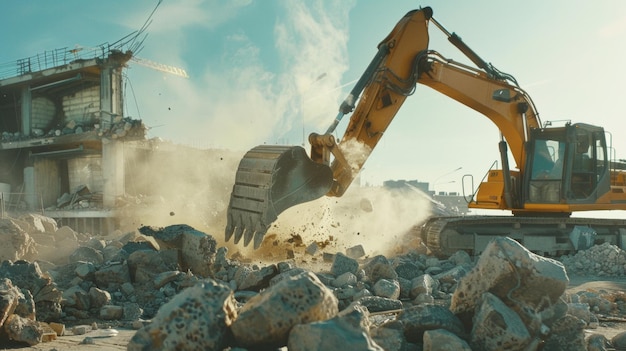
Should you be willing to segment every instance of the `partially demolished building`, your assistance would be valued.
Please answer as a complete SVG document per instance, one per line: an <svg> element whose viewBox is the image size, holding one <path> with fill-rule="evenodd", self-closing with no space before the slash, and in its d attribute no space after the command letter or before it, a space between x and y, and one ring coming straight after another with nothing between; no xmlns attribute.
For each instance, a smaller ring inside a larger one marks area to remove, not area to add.
<svg viewBox="0 0 626 351"><path fill-rule="evenodd" d="M124 116L124 106L122 78L123 69L132 56L132 51L104 45L93 49L60 49L0 65L0 202L3 211L21 211L42 212L64 225L69 225L76 230L92 232L110 230L114 224L116 199L125 193L124 150L127 142L145 139L146 129L142 122Z"/></svg>

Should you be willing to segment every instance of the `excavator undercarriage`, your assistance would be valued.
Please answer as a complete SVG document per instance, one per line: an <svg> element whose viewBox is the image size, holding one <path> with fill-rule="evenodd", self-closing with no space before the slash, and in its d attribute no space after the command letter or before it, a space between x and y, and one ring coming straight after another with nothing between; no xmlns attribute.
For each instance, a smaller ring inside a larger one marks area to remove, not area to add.
<svg viewBox="0 0 626 351"><path fill-rule="evenodd" d="M433 254L442 257L448 257L458 251L462 250L474 255L480 254L492 239L499 236L507 236L517 241L531 251L545 256L554 257L586 249L595 244L609 243L624 248L626 244L626 220L620 219L578 218L565 217L561 218L541 216L537 217L501 216L460 216L458 217L432 217L419 227L414 228L413 233L420 236L421 240Z"/></svg>

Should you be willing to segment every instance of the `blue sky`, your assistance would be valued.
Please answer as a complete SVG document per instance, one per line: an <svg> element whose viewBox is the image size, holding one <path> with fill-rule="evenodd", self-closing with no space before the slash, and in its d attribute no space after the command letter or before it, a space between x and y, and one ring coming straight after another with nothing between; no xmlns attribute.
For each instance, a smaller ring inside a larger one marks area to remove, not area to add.
<svg viewBox="0 0 626 351"><path fill-rule="evenodd" d="M543 120L568 120L604 126L610 132L618 158L626 158L626 114L622 107L624 98L621 83L626 77L626 1L606 0L596 2L548 1L436 1L396 0L389 2L370 0L355 1L241 0L226 1L196 0L163 0L153 16L139 57L185 69L189 75L188 80L131 63L127 71L126 115L142 119L150 129L149 136L202 147L220 147L245 151L261 143L302 144L304 135L325 130L335 117L338 105L352 87L375 53L376 47L405 13L421 6L432 6L436 19L451 32L455 32L486 61L513 75L533 99ZM418 86L416 93L408 99L365 165L362 180L377 185L388 179L414 179L434 183L437 191L461 191L461 175L472 174L477 184L498 156L499 132L488 119L458 103L423 86ZM112 43L142 26L158 1L21 0L4 1L0 21L3 34L0 43L0 64L59 48L90 47L107 42ZM432 25L430 48L458 61L468 62ZM339 135L347 123L347 117L338 129Z"/></svg>

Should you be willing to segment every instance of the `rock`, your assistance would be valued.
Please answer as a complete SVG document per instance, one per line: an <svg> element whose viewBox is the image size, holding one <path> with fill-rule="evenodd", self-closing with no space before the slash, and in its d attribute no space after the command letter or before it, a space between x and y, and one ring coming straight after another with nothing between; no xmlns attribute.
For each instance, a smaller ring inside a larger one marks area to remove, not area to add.
<svg viewBox="0 0 626 351"><path fill-rule="evenodd" d="M63 293L64 304L80 310L85 311L89 310L91 307L90 297L88 293L83 289L77 285L65 290Z"/></svg>
<svg viewBox="0 0 626 351"><path fill-rule="evenodd" d="M77 242L78 238L77 234L71 227L67 226L62 226L57 229L54 234L55 237L57 242L62 242L68 240L68 242Z"/></svg>
<svg viewBox="0 0 626 351"><path fill-rule="evenodd" d="M587 326L591 323L592 319L592 314L587 303L569 303L567 313L576 317L585 322Z"/></svg>
<svg viewBox="0 0 626 351"><path fill-rule="evenodd" d="M363 296L354 301L368 308L369 312L378 312L398 310L403 308L402 302L398 300L377 296Z"/></svg>
<svg viewBox="0 0 626 351"><path fill-rule="evenodd" d="M483 293L490 292L507 304L515 305L519 300L531 308L539 309L540 306L545 306L547 302L556 303L567 287L569 279L563 266L560 262L533 254L514 240L507 237L501 237L492 240L487 246L473 269L461 279L452 297L450 309L457 315L465 312L472 313L482 299Z"/></svg>
<svg viewBox="0 0 626 351"><path fill-rule="evenodd" d="M357 259L362 257L366 254L364 249L362 245L357 245L346 249L346 256L351 257L349 258Z"/></svg>
<svg viewBox="0 0 626 351"><path fill-rule="evenodd" d="M330 283L330 285L337 288L343 288L351 286L354 286L357 282L358 280L355 274L351 272L346 272L333 279Z"/></svg>
<svg viewBox="0 0 626 351"><path fill-rule="evenodd" d="M377 296L393 299L398 299L400 294L400 283L396 280L389 280L384 278L377 281L372 288L372 292Z"/></svg>
<svg viewBox="0 0 626 351"><path fill-rule="evenodd" d="M3 244L0 247L0 260L4 261L5 260L15 261L23 259L27 261L36 257L35 240L21 228L15 220L6 218L2 218L0 221L0 240Z"/></svg>
<svg viewBox="0 0 626 351"><path fill-rule="evenodd" d="M459 250L447 259L452 262L455 266L464 265L471 265L472 263L472 259L469 254L465 251L461 250Z"/></svg>
<svg viewBox="0 0 626 351"><path fill-rule="evenodd" d="M195 286L187 288L161 307L152 322L138 330L131 339L127 347L127 351L160 350L221 350L227 347L228 335L228 329L237 317L236 304L232 291L229 287L208 278Z"/></svg>
<svg viewBox="0 0 626 351"><path fill-rule="evenodd" d="M100 308L110 303L111 301L111 296L109 292L104 290L99 289L95 287L91 287L88 293L90 304L92 308Z"/></svg>
<svg viewBox="0 0 626 351"><path fill-rule="evenodd" d="M395 270L399 278L400 277L409 280L411 280L423 274L423 265L417 263L411 262L403 262L395 266Z"/></svg>
<svg viewBox="0 0 626 351"><path fill-rule="evenodd" d="M181 233L182 239L181 237L182 244L180 249L182 262L182 271L186 271L188 270L201 277L213 277L212 265L215 260L217 249L217 242L212 236L196 230L192 229L190 230L186 230Z"/></svg>
<svg viewBox="0 0 626 351"><path fill-rule="evenodd" d="M124 314L124 308L120 306L112 305L106 305L101 307L99 313L99 317L104 320L121 320Z"/></svg>
<svg viewBox="0 0 626 351"><path fill-rule="evenodd" d="M295 276L284 279L253 297L239 310L239 315L232 325L231 329L238 343L243 346L263 346L280 347L287 345L288 335L294 325L326 320L335 316L338 312L338 301L332 292L322 284L312 272L306 272Z"/></svg>
<svg viewBox="0 0 626 351"><path fill-rule="evenodd" d="M549 336L545 341L543 350L556 351L587 351L587 345L585 340L583 331L586 323L578 318L571 315L567 315L556 321L552 326Z"/></svg>
<svg viewBox="0 0 626 351"><path fill-rule="evenodd" d="M359 267L358 262L354 259L347 256L341 253L337 253L334 257L333 263L331 268L331 272L334 276L338 277L344 273L348 272L356 274Z"/></svg>
<svg viewBox="0 0 626 351"><path fill-rule="evenodd" d="M111 291L119 289L121 285L125 283L130 281L130 276L127 264L125 262L120 264L112 264L104 267L98 270L95 274L95 281L98 287L102 289Z"/></svg>
<svg viewBox="0 0 626 351"><path fill-rule="evenodd" d="M0 266L0 277L9 278L13 284L21 289L29 291L32 295L32 299L35 303L36 316L37 320L45 322L58 321L62 314L61 306L62 296L62 292L58 290L51 277L42 273L37 263L30 263L23 261L18 261L14 263L5 260Z"/></svg>
<svg viewBox="0 0 626 351"><path fill-rule="evenodd" d="M13 285L10 279L4 278L0 280L0 327L2 327L7 319L13 314L19 303L20 299L24 299L24 295L20 292L19 288Z"/></svg>
<svg viewBox="0 0 626 351"><path fill-rule="evenodd" d="M96 265L101 265L104 261L104 257L102 253L94 248L85 246L81 246L74 251L69 257L69 262L73 263L78 262L88 262L92 263Z"/></svg>
<svg viewBox="0 0 626 351"><path fill-rule="evenodd" d="M508 307L496 296L490 293L485 293L479 308L474 316L471 334L471 345L473 349L486 351L507 350L524 350L526 346L531 343L532 338L528 330L520 317L512 310Z"/></svg>
<svg viewBox="0 0 626 351"><path fill-rule="evenodd" d="M159 251L160 246L154 242L150 240L140 240L144 238L139 237L137 241L129 241L124 244L121 249L129 255L133 254L134 252L141 251Z"/></svg>
<svg viewBox="0 0 626 351"><path fill-rule="evenodd" d="M429 330L444 329L449 331L456 335L464 335L464 328L460 320L448 309L442 306L431 304L423 304L421 305L413 306L405 309L398 315L397 320L403 323L404 329L404 334L408 341L412 342L421 343L425 331Z"/></svg>
<svg viewBox="0 0 626 351"><path fill-rule="evenodd" d="M39 322L31 319L25 318L15 314L11 314L2 327L9 340L24 342L30 345L36 345L42 342L56 340L56 332L49 327L46 323Z"/></svg>
<svg viewBox="0 0 626 351"><path fill-rule="evenodd" d="M626 331L617 334L612 337L610 341L612 346L618 350L622 349L626 349Z"/></svg>
<svg viewBox="0 0 626 351"><path fill-rule="evenodd" d="M77 265L75 270L74 271L78 277L79 277L84 280L93 281L93 280L95 276L96 269L95 265L91 262L78 262L78 265Z"/></svg>
<svg viewBox="0 0 626 351"><path fill-rule="evenodd" d="M18 217L19 220L27 223L32 227L28 231L30 234L34 231L44 233L55 233L58 229L57 223L54 219L40 214L34 213L28 213Z"/></svg>
<svg viewBox="0 0 626 351"><path fill-rule="evenodd" d="M277 266L272 264L272 265L267 266L260 269L250 271L245 277L238 285L238 289L245 290L259 291L268 287L270 280L278 274L278 270Z"/></svg>
<svg viewBox="0 0 626 351"><path fill-rule="evenodd" d="M593 334L586 338L587 351L607 351L609 346L611 346L609 341L608 340L604 335L598 334Z"/></svg>
<svg viewBox="0 0 626 351"><path fill-rule="evenodd" d="M105 241L97 238L90 238L84 245L84 246L93 248L94 249L100 252L106 247L106 245Z"/></svg>
<svg viewBox="0 0 626 351"><path fill-rule="evenodd" d="M123 314L122 319L125 320L131 320L133 321L138 319L142 317L144 311L140 306L139 304L135 303L126 303L123 307Z"/></svg>
<svg viewBox="0 0 626 351"><path fill-rule="evenodd" d="M314 256L319 250L319 245L316 243L318 242L313 242L307 246L305 250L306 253L312 256Z"/></svg>
<svg viewBox="0 0 626 351"><path fill-rule="evenodd" d="M212 265L215 261L217 252L217 242L212 236L197 230L188 225L182 224L172 225L162 228L158 228L146 226L139 228L139 232L155 240L162 249L169 248L179 250L181 261L181 271L191 270L196 275L203 277L213 277Z"/></svg>
<svg viewBox="0 0 626 351"><path fill-rule="evenodd" d="M182 236L181 234L187 231L195 231L194 227L184 224L178 224L176 225L171 225L163 228L148 226L143 226L138 229L140 233L146 236L154 238L161 248L169 248L182 249Z"/></svg>
<svg viewBox="0 0 626 351"><path fill-rule="evenodd" d="M376 283L380 279L386 279L395 280L398 276L393 266L385 256L381 255L377 255L366 262L362 267L368 279L372 284Z"/></svg>
<svg viewBox="0 0 626 351"><path fill-rule="evenodd" d="M291 329L288 339L287 348L291 351L345 351L348 344L350 349L368 351L384 351L384 349L377 345L369 335L369 328L367 324L367 310L357 308L341 314L329 320L296 325Z"/></svg>
<svg viewBox="0 0 626 351"><path fill-rule="evenodd" d="M128 257L127 265L130 277L130 281L142 283L154 281L159 274L166 272L177 271L179 267L178 264L178 255L176 250L169 249L161 251L145 250L138 250L131 253Z"/></svg>
<svg viewBox="0 0 626 351"><path fill-rule="evenodd" d="M422 294L432 295L433 291L437 288L437 282L428 274L424 274L414 279L411 282L411 289L409 292L409 297L413 299Z"/></svg>
<svg viewBox="0 0 626 351"><path fill-rule="evenodd" d="M472 351L472 350L467 342L449 331L444 329L437 329L433 330L428 330L423 333L423 351Z"/></svg>
<svg viewBox="0 0 626 351"><path fill-rule="evenodd" d="M396 320L388 322L377 328L373 328L370 330L370 334L373 340L386 351L402 351L409 350L407 341L404 335L402 323Z"/></svg>

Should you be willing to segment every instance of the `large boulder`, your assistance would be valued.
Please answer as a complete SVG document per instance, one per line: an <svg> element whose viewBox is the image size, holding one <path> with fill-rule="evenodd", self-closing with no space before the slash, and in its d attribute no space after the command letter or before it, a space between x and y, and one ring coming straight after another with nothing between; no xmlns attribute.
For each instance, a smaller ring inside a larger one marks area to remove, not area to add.
<svg viewBox="0 0 626 351"><path fill-rule="evenodd" d="M187 288L161 307L156 315L148 325L137 331L130 341L127 347L127 351L160 350L207 350L222 350L228 346L228 329L232 322L237 317L236 304L232 291L227 285L208 279L191 287Z"/></svg>
<svg viewBox="0 0 626 351"><path fill-rule="evenodd" d="M473 349L486 351L509 350L525 350L527 345L531 343L532 337L519 315L509 308L493 294L489 293L483 295L482 302L474 317L473 326L471 333L471 345Z"/></svg>
<svg viewBox="0 0 626 351"><path fill-rule="evenodd" d="M237 344L247 347L253 346L276 347L287 346L289 332L295 325L327 320L338 314L338 301L333 292L321 283L315 274L308 271L295 276L286 278L268 288L252 298L240 309L238 317L233 324L231 328Z"/></svg>
<svg viewBox="0 0 626 351"><path fill-rule="evenodd" d="M13 261L22 260L20 259L30 260L36 257L36 244L33 238L25 231L21 227L17 221L9 218L0 219L0 241L3 245L0 245L0 261L8 260Z"/></svg>
<svg viewBox="0 0 626 351"><path fill-rule="evenodd" d="M29 294L32 294L32 298L35 303L36 315L37 320L48 322L51 321L58 321L62 314L61 308L62 294L57 287L50 276L43 273L36 262L30 263L23 261L18 261L14 263L9 261L4 261L0 266L0 276L11 280L13 284Z"/></svg>
<svg viewBox="0 0 626 351"><path fill-rule="evenodd" d="M486 292L492 293L510 307L519 307L520 302L532 310L539 310L544 306L556 303L564 292L569 282L569 278L563 265L558 261L540 256L532 253L516 241L507 237L501 237L493 240L488 244L474 268L460 280L457 288L452 297L450 309L456 314L468 313L472 314L482 300L482 296Z"/></svg>
<svg viewBox="0 0 626 351"><path fill-rule="evenodd" d="M346 312L328 320L305 324L299 324L293 327L289 334L288 343L288 349L291 351L345 351L348 344L352 350L373 351L383 351L383 349L371 338L367 319L368 315L367 309L357 305L352 309L346 309Z"/></svg>

